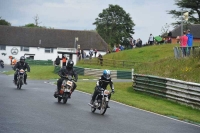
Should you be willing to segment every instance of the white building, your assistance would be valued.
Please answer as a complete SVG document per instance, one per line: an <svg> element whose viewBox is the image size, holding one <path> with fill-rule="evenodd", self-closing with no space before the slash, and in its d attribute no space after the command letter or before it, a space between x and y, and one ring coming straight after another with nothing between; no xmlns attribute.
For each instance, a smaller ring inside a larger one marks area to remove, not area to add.
<svg viewBox="0 0 200 133"><path fill-rule="evenodd" d="M76 65L77 59L77 54L76 56L77 46L79 48L87 54L85 55L89 55L89 51L91 48L99 50L98 51L97 56L100 52L102 55L106 54L107 48L108 50L108 46L105 42L98 34L98 33L90 31L81 31L65 30L55 29L33 28L18 27L6 26L0 26L0 59L2 59L3 60L5 64L10 64L9 56L11 56L17 59L18 61L21 56L23 56L36 60L50 60L54 61L58 55L61 59L62 55L66 55L69 59L72 59L75 63Z"/></svg>

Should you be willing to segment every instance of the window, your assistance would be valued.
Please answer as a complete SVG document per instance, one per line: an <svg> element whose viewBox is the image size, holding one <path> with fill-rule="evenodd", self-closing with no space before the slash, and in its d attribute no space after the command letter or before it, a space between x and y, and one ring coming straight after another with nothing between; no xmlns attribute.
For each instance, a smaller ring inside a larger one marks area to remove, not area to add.
<svg viewBox="0 0 200 133"><path fill-rule="evenodd" d="M53 48L45 48L45 53L53 53Z"/></svg>
<svg viewBox="0 0 200 133"><path fill-rule="evenodd" d="M0 45L0 50L6 50L6 46L4 45Z"/></svg>
<svg viewBox="0 0 200 133"><path fill-rule="evenodd" d="M29 47L25 47L21 46L21 51L29 51Z"/></svg>

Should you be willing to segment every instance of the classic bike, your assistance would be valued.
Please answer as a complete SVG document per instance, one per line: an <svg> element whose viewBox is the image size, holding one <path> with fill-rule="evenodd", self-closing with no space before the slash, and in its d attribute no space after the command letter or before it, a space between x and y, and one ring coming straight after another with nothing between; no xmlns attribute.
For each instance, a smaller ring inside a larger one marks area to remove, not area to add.
<svg viewBox="0 0 200 133"><path fill-rule="evenodd" d="M22 69L18 70L17 71L17 89L21 89L21 88L24 83L24 76L26 71Z"/></svg>
<svg viewBox="0 0 200 133"><path fill-rule="evenodd" d="M68 100L70 97L72 89L74 84L74 80L71 75L68 75L63 78L65 78L62 83L61 88L57 95L56 95L58 99L58 102L62 102L60 101L63 100L63 104L66 104Z"/></svg>
<svg viewBox="0 0 200 133"><path fill-rule="evenodd" d="M110 90L105 90L102 88L100 88L98 89L100 93L96 96L95 101L94 101L92 106L91 107L91 112L93 112L93 114L96 110L96 109L100 110L100 114L103 115L104 115L108 107L108 103L109 101L108 96L112 94L113 92L108 91Z"/></svg>

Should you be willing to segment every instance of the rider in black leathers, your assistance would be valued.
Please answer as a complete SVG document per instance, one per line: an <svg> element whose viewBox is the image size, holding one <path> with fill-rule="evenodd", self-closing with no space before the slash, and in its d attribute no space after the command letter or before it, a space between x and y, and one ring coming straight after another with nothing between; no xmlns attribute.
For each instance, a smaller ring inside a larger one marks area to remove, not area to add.
<svg viewBox="0 0 200 133"><path fill-rule="evenodd" d="M99 79L96 84L95 90L92 96L92 99L90 103L88 104L92 106L93 106L93 103L96 97L100 92L99 89L102 88L105 90L107 87L109 83L110 87L111 88L113 93L114 93L114 85L110 76L110 74L111 74L109 70L105 70L104 69L103 74ZM108 97L109 101L111 97L111 94L109 94ZM109 108L110 108L108 105L106 106Z"/></svg>
<svg viewBox="0 0 200 133"><path fill-rule="evenodd" d="M77 82L78 78L78 76L76 72L73 68L74 63L70 58L67 63L67 64L66 68L63 67L58 73L58 74L61 78L57 81L57 90L54 94L54 97L57 98L57 95L60 91L62 83L65 78L63 78L67 75L72 75L70 76L74 77L74 81ZM74 84L71 92L71 94L72 94L72 93L75 89L77 86L73 81ZM71 95L70 96L68 97L71 97Z"/></svg>
<svg viewBox="0 0 200 133"><path fill-rule="evenodd" d="M13 66L13 70L15 70L16 71L14 75L14 83L17 84L17 76L18 70L22 69L25 70L27 69L29 73L30 72L30 68L28 64L28 63L25 62L25 58L26 57L22 56L20 57L20 61L16 63L14 67ZM27 79L27 75L25 72L24 77L24 84L27 84L26 79Z"/></svg>

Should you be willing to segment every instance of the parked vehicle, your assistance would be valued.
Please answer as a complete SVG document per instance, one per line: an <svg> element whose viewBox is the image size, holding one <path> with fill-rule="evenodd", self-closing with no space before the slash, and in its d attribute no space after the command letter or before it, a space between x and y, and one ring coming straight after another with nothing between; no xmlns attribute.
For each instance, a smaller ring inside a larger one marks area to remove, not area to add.
<svg viewBox="0 0 200 133"><path fill-rule="evenodd" d="M1 62L0 64L3 69L4 67L4 62Z"/></svg>
<svg viewBox="0 0 200 133"><path fill-rule="evenodd" d="M99 89L100 93L96 96L94 103L93 101L93 106L91 106L91 111L94 112L96 111L96 109L100 110L100 114L103 115L104 115L108 107L108 101L109 103L108 95L112 95L110 94L113 93L107 90L105 90L102 88Z"/></svg>
<svg viewBox="0 0 200 133"><path fill-rule="evenodd" d="M62 102L60 101L63 100L63 103L66 104L68 99L69 99L71 95L71 91L73 87L74 83L74 81L71 75L67 75L63 81L61 87L59 94L57 94L58 102Z"/></svg>

